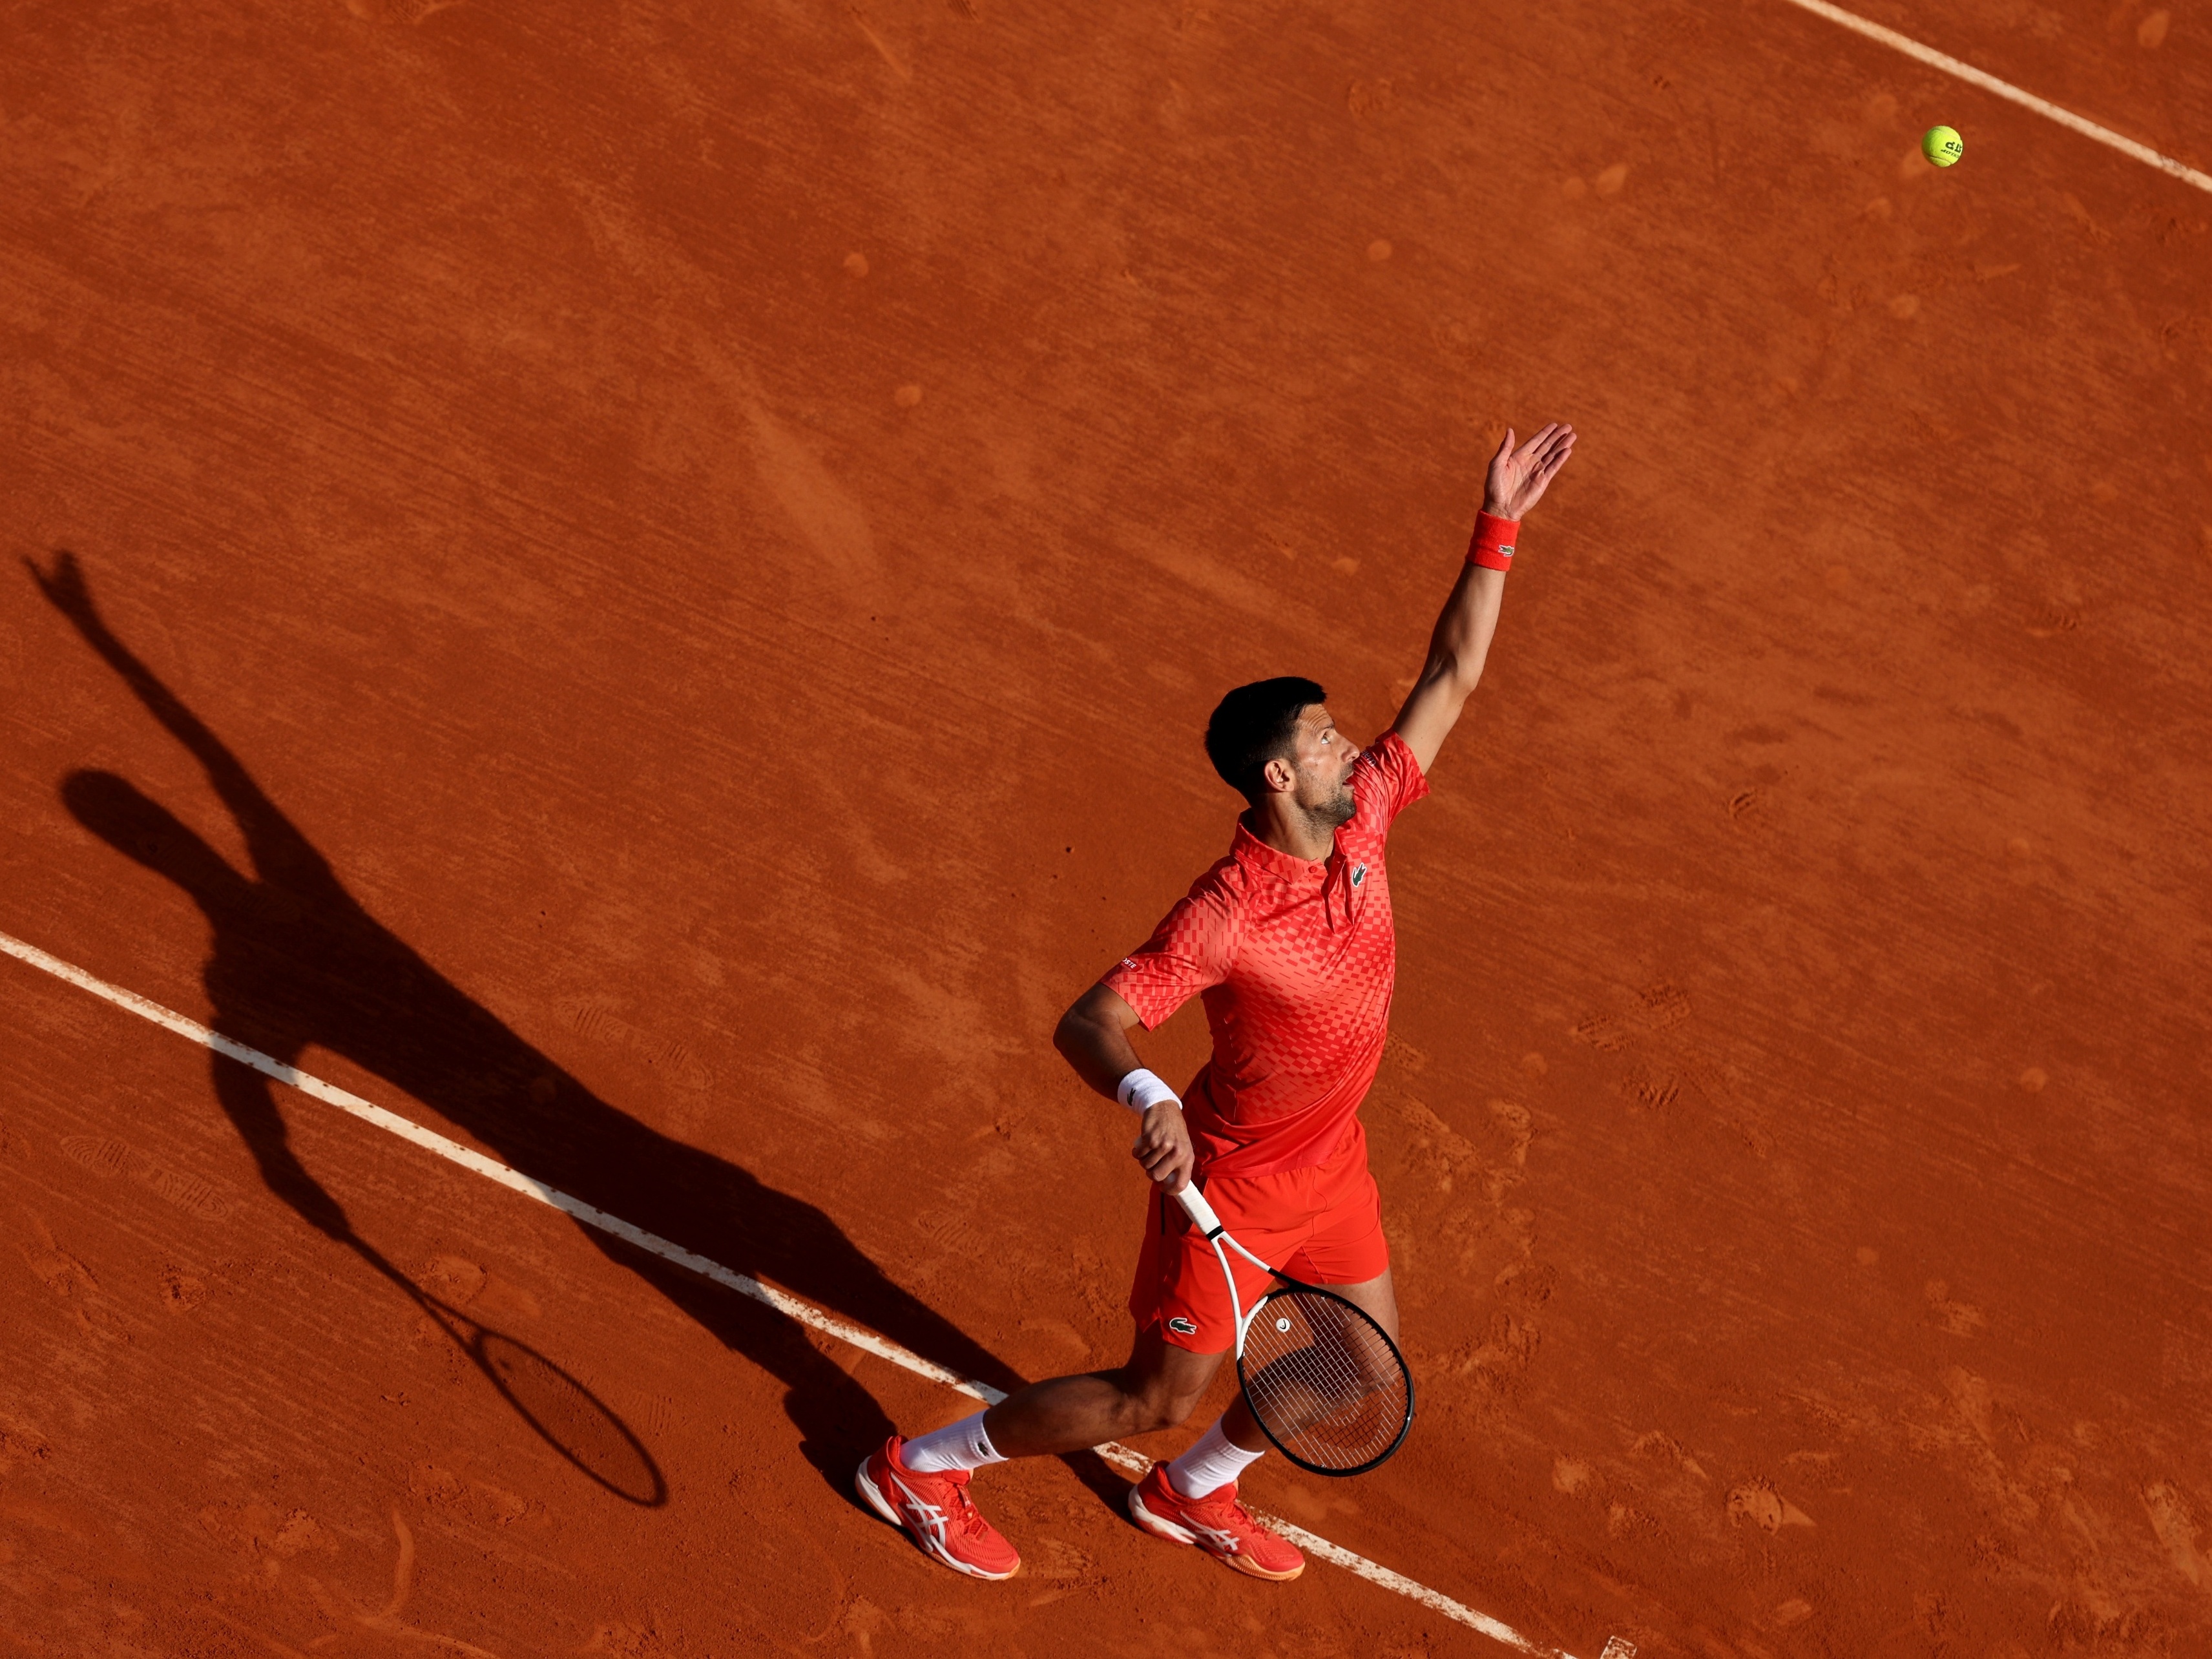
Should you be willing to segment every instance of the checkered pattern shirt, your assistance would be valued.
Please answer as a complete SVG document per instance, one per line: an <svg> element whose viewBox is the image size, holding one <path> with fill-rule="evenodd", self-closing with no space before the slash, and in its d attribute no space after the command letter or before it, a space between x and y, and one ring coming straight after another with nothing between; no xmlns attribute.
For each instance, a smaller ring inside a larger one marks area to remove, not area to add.
<svg viewBox="0 0 2212 1659"><path fill-rule="evenodd" d="M1379 1066L1395 981L1395 933L1384 851L1389 828L1400 811L1429 793L1417 760L1394 732L1361 754L1349 780L1357 811L1336 832L1330 858L1317 863L1272 849L1238 824L1230 853L1199 878L1140 949L1108 974L1103 982L1129 1003L1147 1030L1155 1029L1194 994L1201 996L1212 1036L1212 1056L1183 1097L1201 1170L1209 1176L1249 1176L1310 1166L1326 1160L1364 1099Z"/></svg>

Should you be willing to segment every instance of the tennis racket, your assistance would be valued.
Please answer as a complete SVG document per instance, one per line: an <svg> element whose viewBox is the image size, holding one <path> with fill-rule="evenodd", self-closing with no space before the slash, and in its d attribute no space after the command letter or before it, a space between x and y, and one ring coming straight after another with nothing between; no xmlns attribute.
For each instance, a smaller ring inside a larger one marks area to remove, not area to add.
<svg viewBox="0 0 2212 1659"><path fill-rule="evenodd" d="M1348 1476L1371 1470L1396 1452L1408 1433L1415 1408L1413 1379L1397 1346L1372 1317L1341 1295L1295 1280L1256 1256L1228 1233L1207 1200L1194 1185L1188 1184L1175 1196L1213 1248L1227 1283L1236 1323L1236 1359L1240 1387L1252 1414L1270 1442L1301 1468L1328 1476ZM1243 1310L1224 1245L1279 1281L1248 1314Z"/></svg>

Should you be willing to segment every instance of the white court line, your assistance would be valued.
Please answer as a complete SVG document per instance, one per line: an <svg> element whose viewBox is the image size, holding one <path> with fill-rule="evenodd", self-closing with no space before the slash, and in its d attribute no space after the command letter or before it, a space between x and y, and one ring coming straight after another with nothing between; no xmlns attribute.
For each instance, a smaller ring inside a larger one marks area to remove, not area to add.
<svg viewBox="0 0 2212 1659"><path fill-rule="evenodd" d="M2212 192L2212 175L2185 164L1893 30L1821 0L1787 0L1794 5L1901 52L1925 64L2041 115L2062 125L2205 191Z"/></svg>
<svg viewBox="0 0 2212 1659"><path fill-rule="evenodd" d="M0 933L1 951L528 1198L562 1211L575 1219L771 1307L795 1321L918 1375L990 1404L1005 1397L1002 1392L952 1372L896 1344L587 1204L409 1120L238 1042L135 993L118 988L9 934ZM1311 1554L1539 1659L1572 1659L1561 1650L1534 1642L1505 1624L1280 1518L1263 1514L1258 1517ZM1096 1449L1109 1462L1141 1477L1152 1461L1128 1447L1110 1443ZM1635 1645L1618 1637L1610 1639L1601 1659L1634 1659Z"/></svg>

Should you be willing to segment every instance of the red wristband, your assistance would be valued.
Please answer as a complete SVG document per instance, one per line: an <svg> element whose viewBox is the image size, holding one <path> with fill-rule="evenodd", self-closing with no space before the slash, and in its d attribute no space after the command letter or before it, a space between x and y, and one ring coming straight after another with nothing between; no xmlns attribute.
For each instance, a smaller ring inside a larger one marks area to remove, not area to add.
<svg viewBox="0 0 2212 1659"><path fill-rule="evenodd" d="M1503 572L1510 570L1520 526L1520 521L1505 520L1484 512L1480 514L1468 556L1468 562L1482 567Z"/></svg>

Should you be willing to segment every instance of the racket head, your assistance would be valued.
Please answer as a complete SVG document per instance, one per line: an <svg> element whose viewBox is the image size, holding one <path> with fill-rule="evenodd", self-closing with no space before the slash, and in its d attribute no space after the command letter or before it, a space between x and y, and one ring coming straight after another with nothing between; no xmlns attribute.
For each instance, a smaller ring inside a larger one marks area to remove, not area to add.
<svg viewBox="0 0 2212 1659"><path fill-rule="evenodd" d="M1290 1283L1268 1293L1249 1316L1237 1360L1240 1388L1262 1432L1291 1462L1312 1473L1340 1478L1370 1471L1395 1453L1409 1432L1415 1405L1413 1380L1399 1348L1376 1320L1346 1298L1319 1287Z"/></svg>

